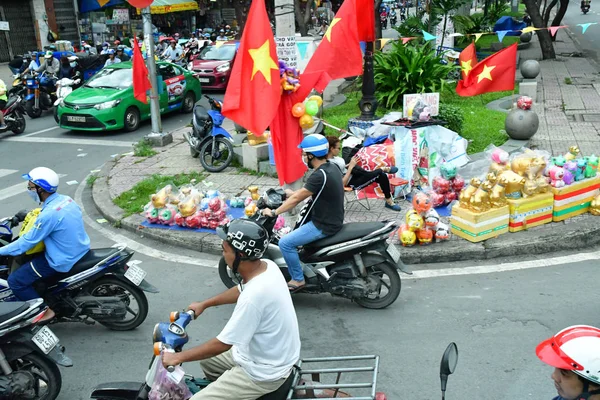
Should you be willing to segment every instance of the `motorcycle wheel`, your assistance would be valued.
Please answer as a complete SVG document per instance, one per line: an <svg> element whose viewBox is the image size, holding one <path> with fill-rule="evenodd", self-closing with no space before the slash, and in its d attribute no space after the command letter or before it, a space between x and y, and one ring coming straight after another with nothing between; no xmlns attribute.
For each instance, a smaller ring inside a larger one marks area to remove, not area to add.
<svg viewBox="0 0 600 400"><path fill-rule="evenodd" d="M35 108L34 106L34 102L31 100L26 103L26 112L29 117L33 119L38 118L40 117L42 113L42 109L40 108Z"/></svg>
<svg viewBox="0 0 600 400"><path fill-rule="evenodd" d="M53 400L57 398L60 392L62 385L62 378L59 369L56 364L47 358L34 353L30 353L10 362L11 368L16 371L26 371L31 373L37 380L37 395L36 400Z"/></svg>
<svg viewBox="0 0 600 400"><path fill-rule="evenodd" d="M207 140L202 146L200 150L200 162L204 169L209 172L219 172L228 167L233 159L233 147L231 143L227 138L221 137L217 137L213 139L216 146L216 150L213 150L213 140ZM210 164L206 159L210 157Z"/></svg>
<svg viewBox="0 0 600 400"><path fill-rule="evenodd" d="M118 331L126 331L134 329L143 323L147 316L148 312L148 301L143 291L132 284L120 279L112 277L105 277L93 282L89 289L90 294L94 296L112 296L119 295L128 297L124 300L126 304L128 313L126 316L130 314L134 316L132 319L108 321L109 320L98 320L99 323L110 329ZM133 298L137 304L138 310L137 315L131 307Z"/></svg>
<svg viewBox="0 0 600 400"><path fill-rule="evenodd" d="M387 307L393 303L399 295L401 290L401 281L396 267L388 261L382 261L384 262L367 267L367 278L371 283L375 283L380 293L374 298L366 297L355 299L356 303L363 307L371 309L382 309ZM388 291L382 296L381 294L384 289ZM388 276L388 281L384 280L385 276Z"/></svg>
<svg viewBox="0 0 600 400"><path fill-rule="evenodd" d="M17 111L15 111L15 122L16 126L13 127L12 132L16 134L20 134L24 132L26 128L26 121L24 116L21 112Z"/></svg>
<svg viewBox="0 0 600 400"><path fill-rule="evenodd" d="M218 271L219 271L219 275L221 279L224 284L228 289L233 287L237 285L234 281L233 277L233 273L228 267L223 257L222 257L219 262ZM241 279L241 276L238 275L238 279Z"/></svg>

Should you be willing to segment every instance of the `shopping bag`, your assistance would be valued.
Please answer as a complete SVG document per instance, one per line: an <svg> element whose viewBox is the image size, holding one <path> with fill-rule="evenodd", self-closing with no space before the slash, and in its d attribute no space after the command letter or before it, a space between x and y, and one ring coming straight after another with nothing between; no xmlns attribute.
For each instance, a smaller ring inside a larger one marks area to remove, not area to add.
<svg viewBox="0 0 600 400"><path fill-rule="evenodd" d="M148 400L186 400L193 396L192 394L187 386L184 376L183 370L180 366L176 367L174 373L170 373L163 367L162 360L158 360L156 372L151 386L151 390L148 395Z"/></svg>

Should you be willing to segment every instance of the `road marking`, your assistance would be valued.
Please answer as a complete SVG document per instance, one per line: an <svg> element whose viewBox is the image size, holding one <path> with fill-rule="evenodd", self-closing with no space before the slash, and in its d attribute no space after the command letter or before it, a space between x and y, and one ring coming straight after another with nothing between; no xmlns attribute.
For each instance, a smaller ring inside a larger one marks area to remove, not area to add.
<svg viewBox="0 0 600 400"><path fill-rule="evenodd" d="M179 255L154 249L129 238L125 236L115 232L115 229L108 229L102 226L88 215L84 207L83 202L82 195L85 185L90 174L83 180L77 188L74 197L75 202L81 207L83 218L85 223L99 233L115 243L124 243L131 249L150 257L174 263L195 265L204 267L217 268L219 257L212 255L206 255L206 260Z"/></svg>
<svg viewBox="0 0 600 400"><path fill-rule="evenodd" d="M40 138L14 137L13 138L5 139L2 141L17 142L40 143L65 144L100 146L117 147L121 147L132 148L132 142L118 141L114 141L90 139L80 139L58 138L48 138L44 137Z"/></svg>
<svg viewBox="0 0 600 400"><path fill-rule="evenodd" d="M0 169L0 178L10 175L14 173L18 172L18 170L4 169Z"/></svg>
<svg viewBox="0 0 600 400"><path fill-rule="evenodd" d="M50 131L55 130L60 128L58 126L54 126L56 127L53 127L38 131L31 133L25 135L19 136L21 138L33 136Z"/></svg>
<svg viewBox="0 0 600 400"><path fill-rule="evenodd" d="M1 190L0 191L0 201L14 196L22 193L26 192L27 188L27 185L25 181L22 182L17 184L6 188Z"/></svg>

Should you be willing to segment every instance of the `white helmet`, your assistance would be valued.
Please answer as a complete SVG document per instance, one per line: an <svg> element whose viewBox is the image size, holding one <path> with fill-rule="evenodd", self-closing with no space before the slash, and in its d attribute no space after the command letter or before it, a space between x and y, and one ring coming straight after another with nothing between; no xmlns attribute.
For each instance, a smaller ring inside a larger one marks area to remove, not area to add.
<svg viewBox="0 0 600 400"><path fill-rule="evenodd" d="M600 386L600 329L591 326L583 325L577 325L566 328L555 335L539 344L536 349L536 353L540 360L553 367L571 371L585 379Z"/></svg>
<svg viewBox="0 0 600 400"><path fill-rule="evenodd" d="M30 181L44 190L49 193L53 193L57 190L59 183L59 178L57 174L52 170L48 168L44 167L37 167L32 170L27 174L22 175L23 179Z"/></svg>

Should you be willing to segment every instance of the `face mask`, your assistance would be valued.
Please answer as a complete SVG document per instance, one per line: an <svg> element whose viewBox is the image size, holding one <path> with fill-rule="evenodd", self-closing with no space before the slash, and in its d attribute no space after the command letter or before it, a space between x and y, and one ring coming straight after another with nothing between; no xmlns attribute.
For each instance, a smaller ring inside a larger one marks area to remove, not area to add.
<svg viewBox="0 0 600 400"><path fill-rule="evenodd" d="M74 68L78 65L77 64L76 62L72 62L74 63L70 63L70 67L73 68Z"/></svg>
<svg viewBox="0 0 600 400"><path fill-rule="evenodd" d="M28 193L29 195L36 204L42 203L41 202L41 200L37 191L38 190L28 190Z"/></svg>

